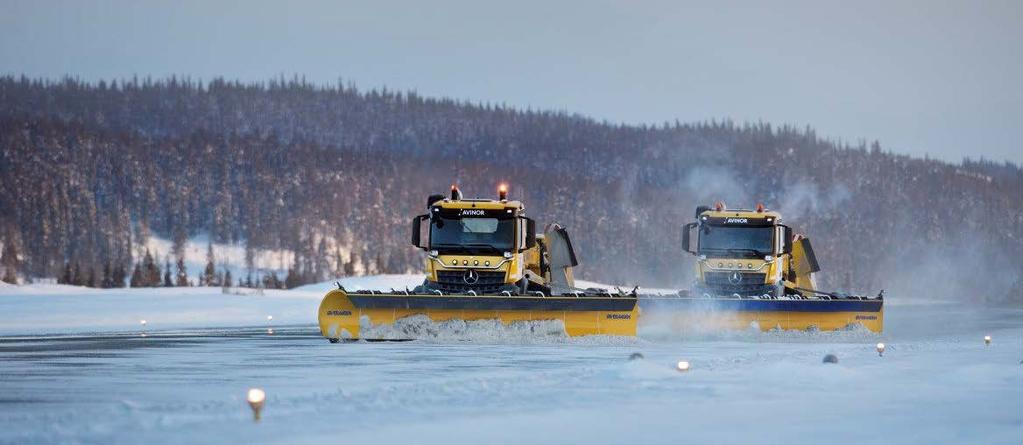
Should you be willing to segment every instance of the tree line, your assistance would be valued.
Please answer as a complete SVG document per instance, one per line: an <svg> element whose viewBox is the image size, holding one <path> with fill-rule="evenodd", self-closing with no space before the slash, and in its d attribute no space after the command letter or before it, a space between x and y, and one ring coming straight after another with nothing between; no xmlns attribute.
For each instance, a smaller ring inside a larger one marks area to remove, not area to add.
<svg viewBox="0 0 1023 445"><path fill-rule="evenodd" d="M264 271L253 276L251 272L243 277L234 278L229 268L223 267L218 270L213 259L212 246L210 246L205 267L195 279L190 279L183 258L178 257L173 268L168 255L162 268L154 256L147 248L141 260L134 264L134 268L129 277L124 265L107 263L102 266L102 271L99 275L95 267L83 266L78 263L66 262L63 271L56 279L57 284L64 284L98 288L188 287L199 286L260 288L267 289L286 289L308 283L296 269L290 269L283 281L275 271ZM17 284L16 279L12 277L7 283Z"/></svg>
<svg viewBox="0 0 1023 445"><path fill-rule="evenodd" d="M9 76L0 78L0 264L11 278L62 277L68 266L99 283L123 268L129 285L136 268L150 282L145 255L136 248L154 235L173 240L175 259L188 238L204 233L215 243L242 244L250 251L284 249L294 254L288 273L278 281L289 287L344 275L411 272L422 268L422 254L408 245L409 219L424 210L426 196L458 182L469 196L491 197L498 182L510 183L512 197L524 201L531 216L541 222L557 221L568 227L582 262L577 276L599 281L685 287L692 279L692 258L682 252L680 231L698 205L723 200L731 206L751 208L760 202L783 213L786 222L811 238L824 269L819 282L822 288L866 292L897 285L925 285L920 277L958 274L942 288L995 300L1020 293L1023 267L1011 259L1023 245L1023 173L1018 165L973 158L954 163L891 153L875 141L842 142L819 137L812 128L723 121L628 126L561 112L516 109L499 104L461 102L387 90L362 91L347 83L320 87L295 78L248 84L220 79L206 82L175 78L84 82L73 79L54 81ZM945 260L965 256L978 260L952 267ZM177 269L164 264L161 273L176 283ZM996 276L984 268L992 260L1005 266Z"/></svg>

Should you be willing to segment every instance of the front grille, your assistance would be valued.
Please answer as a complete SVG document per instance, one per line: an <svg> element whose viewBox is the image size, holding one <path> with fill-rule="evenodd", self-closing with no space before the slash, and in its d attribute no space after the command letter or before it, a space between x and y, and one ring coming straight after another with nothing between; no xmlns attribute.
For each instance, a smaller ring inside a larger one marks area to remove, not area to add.
<svg viewBox="0 0 1023 445"><path fill-rule="evenodd" d="M474 291L479 294L495 294L500 292L505 284L505 271L476 271L479 277L475 283L471 284L466 283L464 279L466 271L462 270L455 271L437 271L438 282L430 284L431 286L445 293L464 293L470 290Z"/></svg>
<svg viewBox="0 0 1023 445"><path fill-rule="evenodd" d="M765 282L766 277L766 273L739 272L741 279L735 284L731 278L734 272L705 272L704 275L706 286L722 294L759 295L770 291L771 286Z"/></svg>

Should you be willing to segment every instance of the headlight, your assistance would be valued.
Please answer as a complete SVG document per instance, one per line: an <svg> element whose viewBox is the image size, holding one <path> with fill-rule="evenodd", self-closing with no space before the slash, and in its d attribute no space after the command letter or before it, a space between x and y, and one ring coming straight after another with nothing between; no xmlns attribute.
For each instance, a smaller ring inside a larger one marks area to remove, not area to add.
<svg viewBox="0 0 1023 445"><path fill-rule="evenodd" d="M748 263L747 267L749 268L747 269L751 269L753 268L753 264L752 263Z"/></svg>

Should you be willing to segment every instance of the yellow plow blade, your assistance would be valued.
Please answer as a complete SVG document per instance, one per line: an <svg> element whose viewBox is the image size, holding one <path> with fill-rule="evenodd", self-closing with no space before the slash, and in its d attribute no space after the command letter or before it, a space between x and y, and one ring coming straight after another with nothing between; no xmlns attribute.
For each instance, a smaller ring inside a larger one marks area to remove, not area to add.
<svg viewBox="0 0 1023 445"><path fill-rule="evenodd" d="M707 298L666 296L662 297L640 296L639 305L643 311L643 325L671 326L672 330L680 332L759 329L765 331L774 329L793 330L815 330L830 331L861 327L880 334L883 330L883 298L857 298L763 299L716 297Z"/></svg>
<svg viewBox="0 0 1023 445"><path fill-rule="evenodd" d="M332 290L323 298L318 313L321 334L332 341L361 339L374 340L383 338L364 337L362 332L374 326L393 324L408 317L425 316L435 322L454 320L497 320L504 325L522 322L557 321L563 323L565 334L572 336L598 335L635 336L638 315L637 300L635 296L576 296L436 295L352 292Z"/></svg>

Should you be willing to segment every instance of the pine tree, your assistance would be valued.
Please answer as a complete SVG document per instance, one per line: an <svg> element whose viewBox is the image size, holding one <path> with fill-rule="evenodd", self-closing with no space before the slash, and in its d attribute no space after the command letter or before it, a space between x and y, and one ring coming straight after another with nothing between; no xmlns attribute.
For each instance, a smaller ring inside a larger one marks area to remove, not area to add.
<svg viewBox="0 0 1023 445"><path fill-rule="evenodd" d="M245 251L245 263L247 271L251 274L251 272L254 268L255 254L254 249L246 242Z"/></svg>
<svg viewBox="0 0 1023 445"><path fill-rule="evenodd" d="M184 263L183 257L179 256L176 262L176 276L175 285L179 287L185 287L189 286L187 272Z"/></svg>
<svg viewBox="0 0 1023 445"><path fill-rule="evenodd" d="M144 287L144 280L140 264L135 264L133 272L131 276L130 283L130 288L135 288Z"/></svg>
<svg viewBox="0 0 1023 445"><path fill-rule="evenodd" d="M387 264L386 273L400 273L404 271L404 268L398 255L392 253L388 257Z"/></svg>
<svg viewBox="0 0 1023 445"><path fill-rule="evenodd" d="M12 284L17 284L17 277L20 267L20 260L18 257L17 249L12 237L7 236L3 250L2 258L0 258L0 264L2 264L5 270L2 280L5 282Z"/></svg>
<svg viewBox="0 0 1023 445"><path fill-rule="evenodd" d="M72 284L73 282L72 270L71 265L69 261L65 261L65 264L63 273L58 281L59 284Z"/></svg>
<svg viewBox="0 0 1023 445"><path fill-rule="evenodd" d="M341 254L340 249L337 249L335 253L335 259L334 278L339 278L345 276L345 267L343 259Z"/></svg>
<svg viewBox="0 0 1023 445"><path fill-rule="evenodd" d="M126 272L123 264L119 262L114 268L112 274L112 283L113 287L117 288L121 288L125 287Z"/></svg>
<svg viewBox="0 0 1023 445"><path fill-rule="evenodd" d="M216 271L214 263L214 254L211 242L207 250L207 263L203 274L200 279L201 285L210 286L215 286L219 285L216 278Z"/></svg>
<svg viewBox="0 0 1023 445"><path fill-rule="evenodd" d="M301 279L299 278L298 273L293 265L287 272L284 283L284 287L290 289L296 287L301 284Z"/></svg>
<svg viewBox="0 0 1023 445"><path fill-rule="evenodd" d="M171 276L171 266L169 262L169 255L165 261L165 264L163 276L163 287L173 287L174 283Z"/></svg>
<svg viewBox="0 0 1023 445"><path fill-rule="evenodd" d="M330 274L329 261L329 255L327 249L326 238L321 238L317 250L314 264L314 268L310 282L318 281L322 281Z"/></svg>
<svg viewBox="0 0 1023 445"><path fill-rule="evenodd" d="M270 289L279 289L283 288L284 283L278 278L276 271L264 276L263 282L265 288Z"/></svg>
<svg viewBox="0 0 1023 445"><path fill-rule="evenodd" d="M349 261L345 265L344 272L344 276L352 277L356 275L355 269L355 265L357 260L357 256L355 251L353 248L350 252Z"/></svg>
<svg viewBox="0 0 1023 445"><path fill-rule="evenodd" d="M2 279L3 282L11 284L17 284L17 278L12 268L6 267L5 272Z"/></svg>
<svg viewBox="0 0 1023 445"><path fill-rule="evenodd" d="M114 287L113 286L112 270L109 262L104 264L103 271L102 279L99 287L106 289Z"/></svg>
<svg viewBox="0 0 1023 445"><path fill-rule="evenodd" d="M147 249L143 259L142 274L142 280L140 286L145 287L158 287L161 283L161 275L160 270L153 257Z"/></svg>
<svg viewBox="0 0 1023 445"><path fill-rule="evenodd" d="M225 269L222 280L222 286L228 288L232 286L232 279L233 281L232 275L229 269Z"/></svg>
<svg viewBox="0 0 1023 445"><path fill-rule="evenodd" d="M78 262L75 262L72 272L72 284L76 286L85 286L85 278L80 267Z"/></svg>

